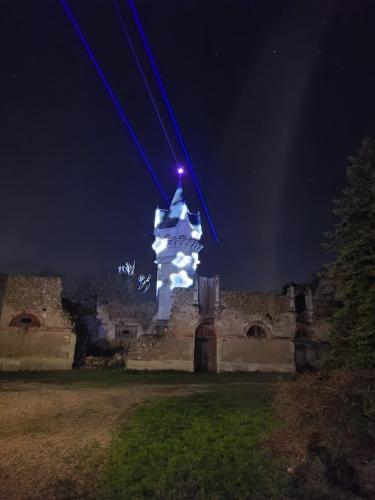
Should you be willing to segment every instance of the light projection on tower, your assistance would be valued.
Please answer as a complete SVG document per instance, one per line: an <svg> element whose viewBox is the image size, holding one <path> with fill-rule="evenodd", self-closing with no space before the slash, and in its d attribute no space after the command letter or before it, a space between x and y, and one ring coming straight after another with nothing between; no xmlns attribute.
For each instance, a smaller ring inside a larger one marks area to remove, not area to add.
<svg viewBox="0 0 375 500"><path fill-rule="evenodd" d="M199 241L202 235L202 231L199 227L198 229L193 229L191 232L191 237Z"/></svg>
<svg viewBox="0 0 375 500"><path fill-rule="evenodd" d="M170 289L172 290L177 287L182 288L187 288L193 285L193 279L190 278L187 273L186 270L182 270L178 273L171 273L169 278L170 280Z"/></svg>
<svg viewBox="0 0 375 500"><path fill-rule="evenodd" d="M154 221L154 235L155 239L152 247L156 254L157 273L156 294L158 303L157 320L168 320L171 313L175 289L186 289L192 287L196 278L197 268L200 262L198 256L202 246L199 241L202 235L201 221L199 212L195 213L189 211L184 195L181 179L183 168L179 165L177 169L179 180L175 193L168 209L156 209Z"/></svg>
<svg viewBox="0 0 375 500"><path fill-rule="evenodd" d="M161 222L160 210L157 208L155 212L154 228L156 228Z"/></svg>
<svg viewBox="0 0 375 500"><path fill-rule="evenodd" d="M154 243L152 244L152 248L155 252L157 255L167 248L168 244L168 240L165 238L156 237Z"/></svg>
<svg viewBox="0 0 375 500"><path fill-rule="evenodd" d="M172 201L172 204L169 210L169 215L168 213L169 218L176 219L184 220L188 211L187 205L183 199L183 191L181 186L179 185Z"/></svg>
<svg viewBox="0 0 375 500"><path fill-rule="evenodd" d="M200 264L199 257L197 252L192 252L192 256L193 260L192 268L195 270L197 270L198 265Z"/></svg>
<svg viewBox="0 0 375 500"><path fill-rule="evenodd" d="M183 252L179 251L176 256L174 260L173 259L172 264L179 268L183 268L188 266L191 265L192 261L193 260L191 256L187 255L186 256Z"/></svg>
<svg viewBox="0 0 375 500"><path fill-rule="evenodd" d="M184 220L187 214L188 210L187 206L185 205L187 204L184 204L181 209L181 211L179 217L182 220Z"/></svg>

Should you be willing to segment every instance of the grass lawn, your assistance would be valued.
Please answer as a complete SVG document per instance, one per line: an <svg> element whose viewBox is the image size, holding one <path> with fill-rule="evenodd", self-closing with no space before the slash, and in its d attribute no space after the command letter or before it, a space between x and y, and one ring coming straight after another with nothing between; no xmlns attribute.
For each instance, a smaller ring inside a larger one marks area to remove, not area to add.
<svg viewBox="0 0 375 500"><path fill-rule="evenodd" d="M274 384L279 377L288 377L289 375L270 373L262 373L258 372L252 373L194 373L174 371L134 371L110 370L106 369L90 370L77 370L55 371L42 371L34 372L30 371L18 372L0 372L0 382L13 382L50 384L59 385L72 388L92 387L94 388L124 386L137 384L154 385L158 385L162 384L171 385L203 385L252 384L256 385L261 384Z"/></svg>
<svg viewBox="0 0 375 500"><path fill-rule="evenodd" d="M180 499L234 499L283 498L286 475L261 445L263 438L278 425L270 406L278 375L253 373L219 374L196 374L177 372L138 372L73 370L64 372L33 372L0 373L0 497L9 500L51 498L66 499Z"/></svg>
<svg viewBox="0 0 375 500"><path fill-rule="evenodd" d="M102 473L100 498L115 499L138 499L146 498L169 499L189 498L193 499L245 499L282 498L286 480L281 468L267 453L260 442L277 424L269 405L269 392L259 389L238 386L217 389L189 396L157 401L144 405L137 410L130 422L122 426L113 439Z"/></svg>

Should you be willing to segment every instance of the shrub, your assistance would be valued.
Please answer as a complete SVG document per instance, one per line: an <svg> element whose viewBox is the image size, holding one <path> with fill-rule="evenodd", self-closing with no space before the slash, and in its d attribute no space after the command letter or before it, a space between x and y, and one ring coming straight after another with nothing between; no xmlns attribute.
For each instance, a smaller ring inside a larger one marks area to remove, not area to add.
<svg viewBox="0 0 375 500"><path fill-rule="evenodd" d="M316 373L302 375L291 381L280 381L274 404L276 411L283 423L282 428L272 434L268 442L274 452L286 457L290 466L289 471L299 482L299 492L296 496L307 495L313 499L317 490L322 498L332 496L331 487L354 492L366 489L367 485L360 485L360 464L373 458L375 446L375 372L371 370L354 372L344 371L337 371L329 373ZM300 492L302 483L304 491Z"/></svg>

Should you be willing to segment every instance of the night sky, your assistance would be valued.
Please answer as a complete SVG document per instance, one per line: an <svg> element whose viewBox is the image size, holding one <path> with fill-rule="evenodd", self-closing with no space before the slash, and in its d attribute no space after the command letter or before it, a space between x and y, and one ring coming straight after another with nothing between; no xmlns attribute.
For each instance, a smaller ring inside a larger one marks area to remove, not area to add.
<svg viewBox="0 0 375 500"><path fill-rule="evenodd" d="M345 182L346 157L356 151L363 135L375 133L375 1L365 0L136 0L136 5L187 144L219 236L218 246L213 240L205 220L200 275L221 275L223 289L278 290L286 281L303 281L334 257L322 249L322 233L333 227L332 198L338 196ZM0 271L14 273L60 273L68 278L109 272L125 261L136 261L139 270L154 273L153 222L155 207L167 208L58 0L2 0L0 23L1 50L0 139ZM117 19L111 0L69 0L69 4L106 75L124 107L168 194L173 195L177 181L174 162ZM127 2L118 0L155 94L159 96ZM190 211L203 212L188 175L184 181Z"/></svg>

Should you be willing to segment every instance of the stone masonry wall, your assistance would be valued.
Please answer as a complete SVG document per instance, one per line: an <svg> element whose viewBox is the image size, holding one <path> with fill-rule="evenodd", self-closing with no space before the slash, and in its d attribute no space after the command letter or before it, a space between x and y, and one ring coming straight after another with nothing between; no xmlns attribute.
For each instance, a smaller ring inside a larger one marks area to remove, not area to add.
<svg viewBox="0 0 375 500"><path fill-rule="evenodd" d="M122 323L128 325L133 325L137 327L137 336L149 333L153 325L153 319L156 312L156 303L137 303L123 304L111 302L99 304L97 310L97 316L104 328L106 335L106 339L111 342L115 339L116 330L116 326Z"/></svg>
<svg viewBox="0 0 375 500"><path fill-rule="evenodd" d="M223 291L221 295L221 306L216 312L213 321L217 339L217 371L268 371L291 372L295 371L294 352L294 345L293 341L296 329L295 313L289 310L289 297L232 291ZM139 369L176 369L194 371L194 350L196 329L205 318L200 316L198 306L194 304L193 289L181 290L175 290L172 310L166 334L161 337L142 336L132 348L128 360L128 368ZM254 338L246 336L248 329L255 324L261 326L267 333L265 338Z"/></svg>
<svg viewBox="0 0 375 500"><path fill-rule="evenodd" d="M194 344L195 328L199 323L198 308L193 306L193 294L192 289L184 290L180 289L174 291L174 298L171 315L166 332L163 336L151 335L143 335L131 348L128 354L127 369L169 369L187 371L194 371Z"/></svg>
<svg viewBox="0 0 375 500"><path fill-rule="evenodd" d="M62 279L58 277L22 276L7 276L0 319L0 327L7 327L14 316L24 312L32 313L37 316L43 327L50 328L71 328L71 322L68 314L63 310L61 297L62 291Z"/></svg>
<svg viewBox="0 0 375 500"><path fill-rule="evenodd" d="M33 276L14 276L0 275L0 370L34 370L57 369L68 369L72 367L76 337L73 332L70 317L63 309L61 296L62 290L62 283L60 278L56 278ZM33 326L15 327L10 325L12 319L22 313L29 313L37 317L40 323L40 327Z"/></svg>
<svg viewBox="0 0 375 500"><path fill-rule="evenodd" d="M268 294L252 293L248 293L233 291L226 291L221 293L221 304L223 309L220 316L221 322L222 334L226 336L237 335L247 331L252 324L259 323L263 325L272 337L293 338L296 330L296 321L294 312L289 310L289 298L285 296L280 296Z"/></svg>
<svg viewBox="0 0 375 500"><path fill-rule="evenodd" d="M201 321L198 306L193 303L193 291L191 287L190 289L179 289L175 290L173 297L174 298L170 319L168 325L168 335L176 338L194 338L196 329Z"/></svg>
<svg viewBox="0 0 375 500"><path fill-rule="evenodd" d="M193 371L194 367L193 362L194 342L194 338L178 338L167 335L163 336L149 335L143 335L130 349L127 360L127 368L139 370L170 370Z"/></svg>
<svg viewBox="0 0 375 500"><path fill-rule="evenodd" d="M13 328L0 328L0 371L27 370L63 370L72 368L76 338L73 332L69 329L63 329L56 331L34 328L21 329L12 327Z"/></svg>
<svg viewBox="0 0 375 500"><path fill-rule="evenodd" d="M224 291L221 295L222 310L214 325L217 329L218 347L218 371L270 371L291 372L295 371L294 354L294 345L293 340L296 330L296 320L295 313L289 310L289 297L255 293L247 293L235 291ZM255 338L247 336L247 332L252 325L260 325L266 333L266 337Z"/></svg>
<svg viewBox="0 0 375 500"><path fill-rule="evenodd" d="M1 322L3 304L7 281L7 275L3 274L0 274L0 320Z"/></svg>

